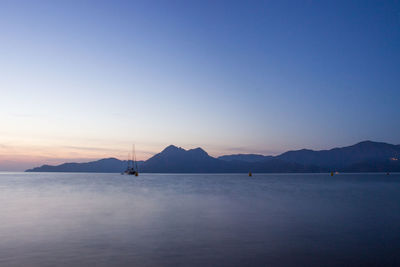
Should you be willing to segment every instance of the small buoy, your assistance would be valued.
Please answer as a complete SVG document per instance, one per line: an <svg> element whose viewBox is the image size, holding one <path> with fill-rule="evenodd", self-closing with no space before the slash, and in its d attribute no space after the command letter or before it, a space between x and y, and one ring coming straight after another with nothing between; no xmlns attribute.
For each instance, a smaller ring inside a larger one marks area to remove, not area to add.
<svg viewBox="0 0 400 267"><path fill-rule="evenodd" d="M249 171L248 176L251 177L252 175L251 171L250 173Z"/></svg>

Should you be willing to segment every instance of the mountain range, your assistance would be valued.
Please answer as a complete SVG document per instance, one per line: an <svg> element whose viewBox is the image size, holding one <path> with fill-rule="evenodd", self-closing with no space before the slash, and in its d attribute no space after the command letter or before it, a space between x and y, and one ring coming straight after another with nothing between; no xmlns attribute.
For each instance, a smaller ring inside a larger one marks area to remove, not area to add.
<svg viewBox="0 0 400 267"><path fill-rule="evenodd" d="M345 147L317 151L305 149L293 151L289 151L277 156L267 156L255 154L246 154L226 155L216 158L211 156L201 148L190 149L188 150L172 145L168 146L164 150L145 161L138 161L138 167L140 172L156 173L241 173L250 171L255 172L276 173L326 172L334 171L349 172L400 172L400 145L394 145L386 143L369 141L364 141L354 145ZM85 163L66 163L55 166L45 165L27 170L27 172L103 172L116 173L124 171L128 165L128 161L124 161L113 158L108 158Z"/></svg>

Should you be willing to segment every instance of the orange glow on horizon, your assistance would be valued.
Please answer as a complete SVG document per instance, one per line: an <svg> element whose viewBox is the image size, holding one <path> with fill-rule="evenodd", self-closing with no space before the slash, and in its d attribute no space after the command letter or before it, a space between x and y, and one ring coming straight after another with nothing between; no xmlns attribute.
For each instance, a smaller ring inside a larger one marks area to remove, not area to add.
<svg viewBox="0 0 400 267"><path fill-rule="evenodd" d="M100 159L113 157L122 160L127 160L130 150L118 148L114 149L106 147L101 148L91 147L65 146L47 146L21 145L17 146L13 145L0 145L0 170L22 170L46 164L51 165L61 164L67 162L86 162ZM140 149L136 149L136 154L137 160L145 160L152 156L154 153L144 150Z"/></svg>

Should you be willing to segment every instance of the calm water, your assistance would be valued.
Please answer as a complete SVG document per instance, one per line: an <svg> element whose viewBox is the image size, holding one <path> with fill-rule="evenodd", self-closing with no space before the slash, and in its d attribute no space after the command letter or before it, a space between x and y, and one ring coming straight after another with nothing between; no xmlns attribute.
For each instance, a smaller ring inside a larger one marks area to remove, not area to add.
<svg viewBox="0 0 400 267"><path fill-rule="evenodd" d="M331 266L400 265L400 174L342 174L332 177L326 174L266 175L256 174L251 178L244 175L157 175L145 174L135 177L111 174L23 173L0 173L0 266L268 266Z"/></svg>

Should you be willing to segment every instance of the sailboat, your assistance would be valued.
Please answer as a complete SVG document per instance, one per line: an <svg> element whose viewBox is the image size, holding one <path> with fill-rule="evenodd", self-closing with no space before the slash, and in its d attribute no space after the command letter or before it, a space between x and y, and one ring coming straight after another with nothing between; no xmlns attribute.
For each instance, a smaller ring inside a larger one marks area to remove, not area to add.
<svg viewBox="0 0 400 267"><path fill-rule="evenodd" d="M123 173L129 175L133 175L137 176L139 175L138 170L135 151L135 146L133 145L132 149L132 153L131 158L132 159L128 160L128 165L126 171ZM132 166L129 164L132 163Z"/></svg>

